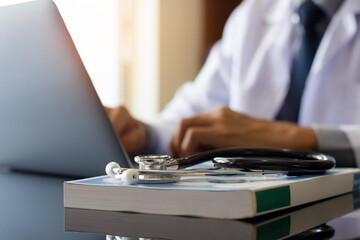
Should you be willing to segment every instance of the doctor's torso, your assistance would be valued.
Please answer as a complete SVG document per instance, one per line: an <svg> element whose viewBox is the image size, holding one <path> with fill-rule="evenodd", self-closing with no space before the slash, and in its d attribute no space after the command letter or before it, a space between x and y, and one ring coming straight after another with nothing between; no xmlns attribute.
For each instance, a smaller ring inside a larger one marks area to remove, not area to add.
<svg viewBox="0 0 360 240"><path fill-rule="evenodd" d="M234 11L226 26L221 44L221 50L228 61L230 71L228 80L229 106L237 111L261 118L274 119L285 98L290 80L290 73L293 56L293 48L296 24L293 20L296 13L296 8L293 1L279 1L253 1L246 1ZM360 0L348 0L343 2L330 22L316 53L305 87L300 108L299 123L303 125L308 125L316 123L327 124L355 124L360 122L360 93L360 34L359 30L360 18Z"/></svg>

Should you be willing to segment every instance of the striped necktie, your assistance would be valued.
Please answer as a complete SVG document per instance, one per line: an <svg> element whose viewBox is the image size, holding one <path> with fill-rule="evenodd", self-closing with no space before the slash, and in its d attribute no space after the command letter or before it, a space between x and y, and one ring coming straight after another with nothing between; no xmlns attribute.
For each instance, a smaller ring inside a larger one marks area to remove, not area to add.
<svg viewBox="0 0 360 240"><path fill-rule="evenodd" d="M301 100L307 77L309 73L314 57L322 37L330 20L323 11L316 5L312 1L308 0L301 4L298 10L299 19L302 30L301 37L301 42L298 51L295 55L292 68L290 84L288 92L282 107L276 117L277 120L297 122L298 120L300 105Z"/></svg>

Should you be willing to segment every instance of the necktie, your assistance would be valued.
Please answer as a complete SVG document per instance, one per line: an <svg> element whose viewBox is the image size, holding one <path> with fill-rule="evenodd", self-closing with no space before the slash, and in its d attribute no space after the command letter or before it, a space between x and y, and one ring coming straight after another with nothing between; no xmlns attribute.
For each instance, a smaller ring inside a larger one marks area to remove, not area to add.
<svg viewBox="0 0 360 240"><path fill-rule="evenodd" d="M301 4L298 10L299 17L302 30L301 42L297 54L295 52L295 56L292 68L290 84L288 92L282 107L279 112L276 118L278 120L297 122L299 113L301 99L307 76L308 76L313 60L319 44L328 24L329 20L323 11L311 1L308 0Z"/></svg>

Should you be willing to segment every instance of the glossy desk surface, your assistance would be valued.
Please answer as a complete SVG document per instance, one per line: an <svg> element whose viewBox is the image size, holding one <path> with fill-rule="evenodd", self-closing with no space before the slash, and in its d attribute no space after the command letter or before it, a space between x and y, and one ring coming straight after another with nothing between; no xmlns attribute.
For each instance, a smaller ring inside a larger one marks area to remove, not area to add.
<svg viewBox="0 0 360 240"><path fill-rule="evenodd" d="M69 233L64 231L63 187L63 182L69 179L29 174L15 173L2 170L0 174L0 239L24 240L41 239L54 239L58 240L75 239L87 239L91 240L104 239L104 236L89 234Z"/></svg>
<svg viewBox="0 0 360 240"><path fill-rule="evenodd" d="M317 235L316 239L328 239L330 235L332 239L349 239L360 238L360 211L353 211L358 205L359 194L350 194L328 201L313 204L290 211L286 211L260 219L245 221L238 221L192 218L172 216L149 215L130 213L108 212L77 209L63 209L63 182L70 179L49 176L10 172L1 170L0 175L0 239L106 239L106 234L133 237L158 237L177 239L273 239L276 235L255 236L254 232L262 226L271 226L267 231L273 232L280 231L285 220L291 218L292 224L297 221L296 228L306 230L313 219L317 218L324 223L326 227L332 231L326 235Z"/></svg>

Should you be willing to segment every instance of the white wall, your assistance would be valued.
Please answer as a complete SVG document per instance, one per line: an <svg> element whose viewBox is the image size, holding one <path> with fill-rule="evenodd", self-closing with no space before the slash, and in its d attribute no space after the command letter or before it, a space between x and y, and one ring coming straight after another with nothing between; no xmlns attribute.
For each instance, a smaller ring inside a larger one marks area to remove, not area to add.
<svg viewBox="0 0 360 240"><path fill-rule="evenodd" d="M131 0L55 0L70 33L101 100L105 106L114 106L120 104L123 98L121 91L122 80L121 55L121 48L123 40L120 33L122 17L120 17L123 10L131 6Z"/></svg>
<svg viewBox="0 0 360 240"><path fill-rule="evenodd" d="M203 0L134 0L134 57L132 69L132 77L128 87L130 93L127 99L127 104L136 117L146 120L153 117L161 110L172 97L176 89L185 81L193 80L201 67L202 62L203 44L202 33L203 19Z"/></svg>

